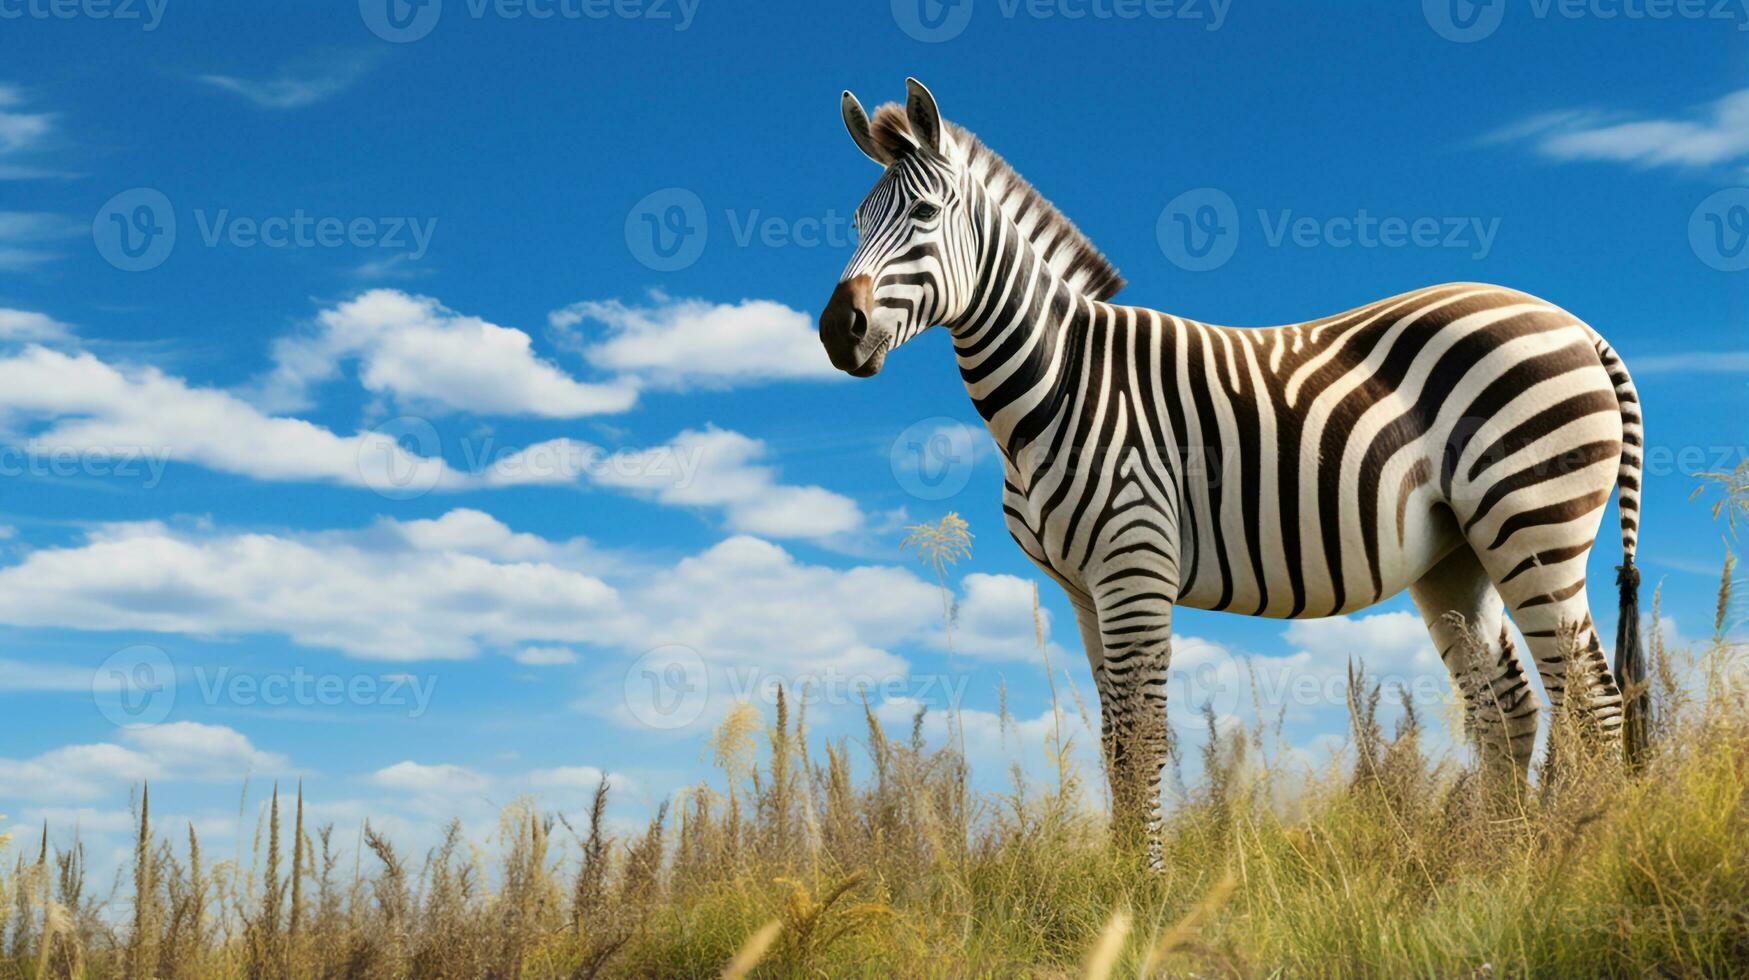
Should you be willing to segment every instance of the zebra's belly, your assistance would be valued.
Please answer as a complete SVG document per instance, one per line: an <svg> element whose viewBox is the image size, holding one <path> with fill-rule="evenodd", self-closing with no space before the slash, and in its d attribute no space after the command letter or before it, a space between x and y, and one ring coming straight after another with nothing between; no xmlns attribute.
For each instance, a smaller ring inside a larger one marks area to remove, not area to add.
<svg viewBox="0 0 1749 980"><path fill-rule="evenodd" d="M1137 482L1111 481L1106 496L1070 493L1059 496L1048 483L1025 495L1009 492L1003 500L1008 529L1024 551L1074 597L1092 599L1100 583L1128 573L1141 573L1137 580L1156 584L1180 606L1274 618L1316 618L1367 608L1404 590L1464 540L1457 523L1433 484L1423 479L1402 479L1399 474L1420 474L1422 453L1411 453L1385 467L1391 489L1380 493L1371 549L1366 547L1359 521L1346 520L1335 559L1321 547L1322 516L1315 508L1292 523L1283 520L1274 502L1254 510L1243 498L1228 494L1217 509L1208 495L1186 487L1182 497L1152 491ZM1070 486L1094 487L1102 481L1083 475ZM1336 505L1352 506L1352 497L1344 495Z"/></svg>
<svg viewBox="0 0 1749 980"><path fill-rule="evenodd" d="M1319 618L1362 610L1399 594L1464 542L1463 536L1448 507L1435 500L1411 500L1406 504L1400 541L1392 528L1388 541L1381 541L1376 589L1368 565L1354 556L1362 550L1358 532L1343 540L1342 587L1339 591L1326 556L1317 552L1308 536L1301 535L1298 548L1289 548L1281 534L1270 534L1257 551L1260 561L1252 562L1250 548L1227 541L1226 578L1222 578L1219 556L1207 550L1195 561L1196 572L1178 598L1178 603L1193 608L1283 619ZM1295 577L1288 559L1297 555L1300 574Z"/></svg>

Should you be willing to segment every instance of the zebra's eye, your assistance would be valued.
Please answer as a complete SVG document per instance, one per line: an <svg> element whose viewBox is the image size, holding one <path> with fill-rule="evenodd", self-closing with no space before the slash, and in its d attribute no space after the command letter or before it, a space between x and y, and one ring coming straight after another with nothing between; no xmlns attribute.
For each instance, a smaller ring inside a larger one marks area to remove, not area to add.
<svg viewBox="0 0 1749 980"><path fill-rule="evenodd" d="M927 201L923 201L916 204L911 211L911 219L918 221L929 221L936 217L940 211L939 207Z"/></svg>

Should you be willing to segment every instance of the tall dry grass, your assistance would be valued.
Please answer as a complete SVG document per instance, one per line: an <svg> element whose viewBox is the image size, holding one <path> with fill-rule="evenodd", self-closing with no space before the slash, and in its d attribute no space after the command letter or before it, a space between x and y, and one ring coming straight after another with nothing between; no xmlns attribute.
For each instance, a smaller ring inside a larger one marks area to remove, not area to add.
<svg viewBox="0 0 1749 980"><path fill-rule="evenodd" d="M245 857L211 863L193 827L159 826L140 787L132 868L108 898L87 887L84 851L14 827L15 851L0 873L0 977L247 977L944 976L1613 975L1732 976L1749 972L1749 717L1742 650L1727 638L1733 575L1725 568L1713 638L1695 653L1663 649L1655 600L1650 632L1655 739L1650 756L1634 774L1592 752L1583 732L1556 718L1546 761L1530 786L1424 750L1424 721L1409 704L1390 731L1381 719L1382 691L1353 668L1345 760L1307 777L1290 766L1269 724L1226 730L1210 719L1201 744L1186 738L1174 752L1200 754L1201 774L1170 810L1163 874L1146 873L1137 854L1111 841L1101 815L1098 774L1075 769L1063 725L1048 746L1050 779L1035 784L1017 772L1004 792L974 792L957 737L929 746L920 714L906 732L889 733L866 704L862 739L811 739L803 710L781 693L767 718L747 704L728 713L707 747L720 777L678 793L636 834L609 833L605 784L584 813L548 813L526 800L505 809L495 841L469 842L455 823L427 854L411 854L367 824L355 849L337 844L332 826L306 828L302 788L288 801L274 791Z"/></svg>

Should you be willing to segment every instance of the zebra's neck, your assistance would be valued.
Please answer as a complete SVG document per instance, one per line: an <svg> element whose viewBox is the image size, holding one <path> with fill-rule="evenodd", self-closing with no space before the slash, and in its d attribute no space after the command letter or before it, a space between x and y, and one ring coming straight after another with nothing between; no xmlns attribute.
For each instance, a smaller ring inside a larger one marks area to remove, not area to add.
<svg viewBox="0 0 1749 980"><path fill-rule="evenodd" d="M993 209L982 228L977 285L964 316L949 325L961 374L971 398L1010 465L1025 478L1031 473L1029 448L1081 400L1075 397L1086 374L1083 363L1089 341L1109 320L1115 308L1080 294L1050 268L1012 222Z"/></svg>

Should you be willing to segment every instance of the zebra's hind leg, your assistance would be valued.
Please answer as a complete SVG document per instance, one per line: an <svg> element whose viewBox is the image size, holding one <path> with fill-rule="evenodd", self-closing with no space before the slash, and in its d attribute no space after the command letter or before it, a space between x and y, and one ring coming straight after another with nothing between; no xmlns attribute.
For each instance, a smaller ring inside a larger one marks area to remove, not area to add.
<svg viewBox="0 0 1749 980"><path fill-rule="evenodd" d="M1410 587L1410 593L1424 619L1434 643L1464 700L1465 728L1485 768L1525 779L1537 735L1539 701L1519 662L1505 621L1503 600L1470 547L1460 546Z"/></svg>
<svg viewBox="0 0 1749 980"><path fill-rule="evenodd" d="M1101 702L1101 741L1111 794L1113 834L1120 846L1142 847L1150 870L1163 870L1161 780L1169 749L1166 709L1172 601L1153 594L1109 594L1098 599L1098 636L1102 656L1094 671Z"/></svg>
<svg viewBox="0 0 1749 980"><path fill-rule="evenodd" d="M1506 542L1497 552L1484 552L1484 561L1526 641L1556 717L1574 724L1585 738L1601 744L1607 753L1619 753L1624 700L1607 662L1590 613L1586 589L1586 563L1590 546L1545 547L1538 552Z"/></svg>
<svg viewBox="0 0 1749 980"><path fill-rule="evenodd" d="M1578 590L1563 600L1543 601L1549 593L1540 593L1514 603L1514 616L1525 636L1557 719L1576 728L1582 738L1601 743L1608 754L1620 753L1624 698L1608 665L1599 636L1591 619L1582 578Z"/></svg>

